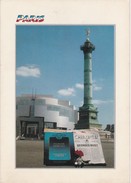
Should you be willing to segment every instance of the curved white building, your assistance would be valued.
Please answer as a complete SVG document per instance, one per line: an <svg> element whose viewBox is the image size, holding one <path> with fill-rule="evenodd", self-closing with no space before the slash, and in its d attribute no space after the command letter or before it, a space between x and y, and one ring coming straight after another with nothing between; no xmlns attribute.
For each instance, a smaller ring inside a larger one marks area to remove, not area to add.
<svg viewBox="0 0 131 183"><path fill-rule="evenodd" d="M68 130L69 129L74 129L75 124L77 123L78 117L77 111L75 110L73 105L72 104L71 106L69 101L61 100L51 97L53 96L41 95L37 95L33 98L32 95L21 95L23 96L18 96L16 99L16 119L17 125L16 123L17 128L16 133L17 136L21 136L22 134L25 136L41 135L43 128L51 128Z"/></svg>

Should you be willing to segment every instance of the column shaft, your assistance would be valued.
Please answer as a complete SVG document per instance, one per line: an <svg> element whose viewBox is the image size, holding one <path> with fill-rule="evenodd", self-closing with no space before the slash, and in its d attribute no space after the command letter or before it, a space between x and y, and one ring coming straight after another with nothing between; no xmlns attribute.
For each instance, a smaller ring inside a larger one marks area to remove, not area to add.
<svg viewBox="0 0 131 183"><path fill-rule="evenodd" d="M84 105L88 106L88 105L92 104L92 57L91 53L85 53L84 56Z"/></svg>

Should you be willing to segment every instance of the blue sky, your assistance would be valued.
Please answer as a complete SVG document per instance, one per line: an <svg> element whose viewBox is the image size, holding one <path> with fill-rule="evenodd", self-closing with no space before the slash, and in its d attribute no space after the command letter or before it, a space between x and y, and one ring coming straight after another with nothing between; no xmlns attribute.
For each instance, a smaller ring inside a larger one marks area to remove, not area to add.
<svg viewBox="0 0 131 183"><path fill-rule="evenodd" d="M115 119L114 106L114 80L115 82L114 73L114 26L92 26L70 25L45 25L41 26L25 25L17 25L16 28L16 95L27 94L32 93L32 90L36 90L36 94L43 94L52 95L56 98L67 100L71 101L71 104L75 105L77 108L82 106L83 98L83 83L84 57L83 53L80 49L80 46L85 42L86 38L86 29L89 28L91 33L90 34L90 41L94 44L96 48L92 55L92 64L93 70L92 74L93 80L93 101L94 105L98 107L98 116L99 122L103 124L103 128L107 124L113 124Z"/></svg>

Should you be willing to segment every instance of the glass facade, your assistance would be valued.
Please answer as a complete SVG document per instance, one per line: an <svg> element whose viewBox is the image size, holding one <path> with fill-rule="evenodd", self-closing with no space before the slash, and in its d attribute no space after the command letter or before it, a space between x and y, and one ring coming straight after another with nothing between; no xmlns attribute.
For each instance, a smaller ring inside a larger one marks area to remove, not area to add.
<svg viewBox="0 0 131 183"><path fill-rule="evenodd" d="M32 97L28 95L27 96L23 95L25 96L21 96L17 97L16 104L16 113L17 117L22 116L33 117L31 116L38 117L44 117L45 125L45 127L52 128L70 129L74 129L74 126L78 119L78 115L76 110L74 110L72 105L67 101L61 100L59 102L59 100L52 97L40 96L36 96L36 97L32 99Z"/></svg>

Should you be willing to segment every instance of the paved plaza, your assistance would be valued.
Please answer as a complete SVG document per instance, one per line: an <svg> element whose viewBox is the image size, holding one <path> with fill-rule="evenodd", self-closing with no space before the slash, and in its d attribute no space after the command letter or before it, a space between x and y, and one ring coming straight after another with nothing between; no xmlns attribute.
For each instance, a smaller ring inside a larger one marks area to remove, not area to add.
<svg viewBox="0 0 131 183"><path fill-rule="evenodd" d="M16 168L59 168L58 166L47 166L43 165L44 155L44 142L41 140L17 140L16 143ZM107 165L105 166L87 166L82 168L114 168L114 160L115 162L114 155L115 154L114 147L114 142L109 140L105 140L107 141L102 142L103 151L105 159ZM70 166L61 166L60 168L74 168L76 167Z"/></svg>

